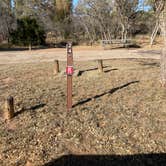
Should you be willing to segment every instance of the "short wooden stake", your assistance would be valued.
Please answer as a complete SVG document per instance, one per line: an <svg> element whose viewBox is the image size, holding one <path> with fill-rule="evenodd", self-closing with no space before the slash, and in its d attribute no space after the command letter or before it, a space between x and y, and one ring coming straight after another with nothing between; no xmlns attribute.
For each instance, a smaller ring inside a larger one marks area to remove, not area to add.
<svg viewBox="0 0 166 166"><path fill-rule="evenodd" d="M59 67L59 62L60 61L56 60L54 62L54 73L55 75L59 73L60 72Z"/></svg>
<svg viewBox="0 0 166 166"><path fill-rule="evenodd" d="M101 60L97 60L98 62L98 68L99 72L103 72L103 61Z"/></svg>
<svg viewBox="0 0 166 166"><path fill-rule="evenodd" d="M5 105L4 114L4 119L7 120L11 120L14 116L14 98L11 96L9 96L6 101Z"/></svg>

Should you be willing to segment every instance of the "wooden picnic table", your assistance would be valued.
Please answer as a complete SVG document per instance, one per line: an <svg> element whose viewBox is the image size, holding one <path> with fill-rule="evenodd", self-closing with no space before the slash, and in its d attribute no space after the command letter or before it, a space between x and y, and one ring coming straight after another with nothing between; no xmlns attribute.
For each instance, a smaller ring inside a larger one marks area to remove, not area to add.
<svg viewBox="0 0 166 166"><path fill-rule="evenodd" d="M111 45L116 45L122 47L127 47L131 45L133 44L131 43L133 43L131 39L121 40L123 39L113 39L109 40L101 40L101 44L104 49L106 49L106 45L113 46Z"/></svg>

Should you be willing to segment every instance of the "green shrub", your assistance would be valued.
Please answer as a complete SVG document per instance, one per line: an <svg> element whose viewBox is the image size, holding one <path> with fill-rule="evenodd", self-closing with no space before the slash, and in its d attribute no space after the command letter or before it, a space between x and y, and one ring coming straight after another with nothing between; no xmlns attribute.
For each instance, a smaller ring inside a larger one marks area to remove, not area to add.
<svg viewBox="0 0 166 166"><path fill-rule="evenodd" d="M21 46L34 45L43 45L45 42L45 32L43 28L37 23L36 19L28 17L27 17L17 20L17 29L10 34L10 39L11 43L17 45Z"/></svg>

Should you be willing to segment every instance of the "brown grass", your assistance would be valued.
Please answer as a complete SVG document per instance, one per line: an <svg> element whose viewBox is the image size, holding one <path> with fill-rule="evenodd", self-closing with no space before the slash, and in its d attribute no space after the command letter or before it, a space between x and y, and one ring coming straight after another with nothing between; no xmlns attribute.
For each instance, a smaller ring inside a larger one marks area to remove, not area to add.
<svg viewBox="0 0 166 166"><path fill-rule="evenodd" d="M76 62L75 67L82 71L82 75L73 79L73 103L75 106L70 114L66 114L66 78L61 76L54 77L53 72L53 63L38 63L32 64L8 65L0 66L0 79L5 78L11 78L15 80L9 87L3 88L0 87L0 104L3 105L5 99L10 93L15 99L15 108L17 113L9 128L1 119L0 122L0 166L13 165L24 165L29 161L35 165L41 165L66 154L126 155L160 153L166 153L166 132L165 128L166 120L165 102L166 98L165 88L162 88L159 83L159 62L150 60L110 60L104 61L105 69L105 73L101 74L95 68L97 63L93 62ZM60 63L61 69L65 69L65 63Z"/></svg>

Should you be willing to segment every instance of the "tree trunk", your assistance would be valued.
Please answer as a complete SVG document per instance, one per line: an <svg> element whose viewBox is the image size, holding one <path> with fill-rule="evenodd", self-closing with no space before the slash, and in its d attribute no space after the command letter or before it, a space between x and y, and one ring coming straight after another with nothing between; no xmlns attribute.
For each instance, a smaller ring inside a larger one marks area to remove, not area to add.
<svg viewBox="0 0 166 166"><path fill-rule="evenodd" d="M152 46L155 39L159 30L159 23L157 21L156 24L151 36L150 43L151 47Z"/></svg>
<svg viewBox="0 0 166 166"><path fill-rule="evenodd" d="M128 32L127 29L125 29L124 34L124 43L128 42L127 41L127 36Z"/></svg>
<svg viewBox="0 0 166 166"><path fill-rule="evenodd" d="M124 40L124 36L125 28L123 24L122 25L122 26L121 38L122 42Z"/></svg>
<svg viewBox="0 0 166 166"><path fill-rule="evenodd" d="M166 87L166 45L165 45L162 51L161 58L161 82L162 86Z"/></svg>
<svg viewBox="0 0 166 166"><path fill-rule="evenodd" d="M164 43L163 49L162 52L160 64L161 70L161 82L162 86L166 86L166 14L165 10L166 10L165 8L164 10L161 14L159 20L160 18L160 23L162 35Z"/></svg>
<svg viewBox="0 0 166 166"><path fill-rule="evenodd" d="M30 42L29 47L29 51L33 50L32 49L32 46Z"/></svg>

